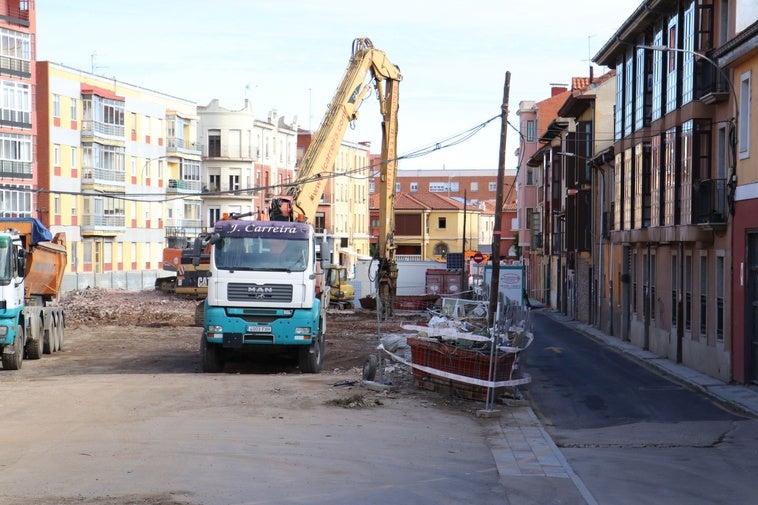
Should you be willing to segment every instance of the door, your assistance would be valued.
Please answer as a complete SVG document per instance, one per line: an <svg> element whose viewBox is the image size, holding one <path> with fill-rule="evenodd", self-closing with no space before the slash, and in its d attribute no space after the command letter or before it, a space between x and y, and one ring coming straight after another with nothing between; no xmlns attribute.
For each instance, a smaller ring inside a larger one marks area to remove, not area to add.
<svg viewBox="0 0 758 505"><path fill-rule="evenodd" d="M748 361L747 365L748 371L747 378L753 382L758 383L758 232L747 233L746 242L747 247L746 284L746 319L745 323Z"/></svg>

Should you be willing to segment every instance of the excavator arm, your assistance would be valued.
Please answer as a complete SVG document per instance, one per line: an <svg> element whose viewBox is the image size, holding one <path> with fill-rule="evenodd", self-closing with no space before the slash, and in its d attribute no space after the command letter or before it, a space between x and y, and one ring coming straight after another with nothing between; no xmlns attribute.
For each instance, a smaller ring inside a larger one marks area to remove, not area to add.
<svg viewBox="0 0 758 505"><path fill-rule="evenodd" d="M343 79L335 95L324 116L321 126L314 136L309 147L299 165L297 182L290 191L293 201L294 219L300 221L313 221L328 179L333 172L335 160L349 123L357 119L359 106L371 90L373 82L378 95L384 126L383 137L382 160L384 161L385 145L391 146L385 150L393 152L392 163L396 152L397 122L397 94L398 84L402 78L398 67L391 63L384 52L374 48L373 44L369 38L354 39L351 58ZM370 74L371 80L366 80Z"/></svg>
<svg viewBox="0 0 758 505"><path fill-rule="evenodd" d="M383 52L375 48L369 38L358 38L353 41L352 56L342 81L298 168L298 177L287 198L273 200L270 215L274 219L292 220L313 222L328 180L333 174L335 161L349 123L357 119L359 106L371 91L372 83L379 101L382 120L381 164L379 168L380 221L378 241L379 263L376 282L383 315L388 316L392 315L396 293L397 273L394 238L394 213L395 183L397 167L397 143L399 83L402 79L399 68L391 62ZM292 202L286 208L281 205L287 200Z"/></svg>

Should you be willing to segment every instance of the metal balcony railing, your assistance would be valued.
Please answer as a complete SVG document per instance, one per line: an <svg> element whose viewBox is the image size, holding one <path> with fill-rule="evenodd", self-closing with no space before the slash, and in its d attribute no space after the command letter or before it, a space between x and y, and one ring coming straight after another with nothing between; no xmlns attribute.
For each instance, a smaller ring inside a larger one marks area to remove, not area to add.
<svg viewBox="0 0 758 505"><path fill-rule="evenodd" d="M125 171L117 171L108 169L88 167L84 167L82 171L82 182L92 184L118 185L121 186L125 185Z"/></svg>
<svg viewBox="0 0 758 505"><path fill-rule="evenodd" d="M725 224L727 221L727 179L708 179L695 184L693 191L693 221L697 224Z"/></svg>
<svg viewBox="0 0 758 505"><path fill-rule="evenodd" d="M185 193L200 193L202 189L202 183L198 181L185 180L169 179L168 184L168 192Z"/></svg>

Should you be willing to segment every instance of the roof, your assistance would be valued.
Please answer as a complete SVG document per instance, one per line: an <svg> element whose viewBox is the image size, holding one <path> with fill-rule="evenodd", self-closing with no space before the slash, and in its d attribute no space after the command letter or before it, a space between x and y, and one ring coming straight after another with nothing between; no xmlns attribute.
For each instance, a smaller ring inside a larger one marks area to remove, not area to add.
<svg viewBox="0 0 758 505"><path fill-rule="evenodd" d="M400 192L396 194L394 206L394 210L464 210L464 204L453 199L437 193L423 192L405 193L407 192ZM379 209L379 194L375 193L370 195L369 201L370 209ZM477 210L472 206L467 207L471 210Z"/></svg>

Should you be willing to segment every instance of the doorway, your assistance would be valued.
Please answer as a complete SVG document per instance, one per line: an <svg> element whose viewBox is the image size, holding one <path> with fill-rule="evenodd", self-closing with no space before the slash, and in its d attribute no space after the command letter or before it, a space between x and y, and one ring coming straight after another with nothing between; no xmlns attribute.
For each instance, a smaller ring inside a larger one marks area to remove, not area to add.
<svg viewBox="0 0 758 505"><path fill-rule="evenodd" d="M747 378L754 383L758 383L758 232L747 233L746 241L747 249L747 263L745 271L746 277L746 308L745 332L747 347Z"/></svg>

